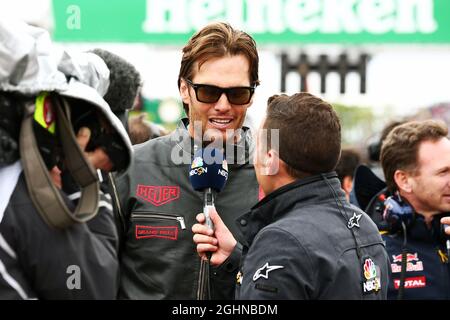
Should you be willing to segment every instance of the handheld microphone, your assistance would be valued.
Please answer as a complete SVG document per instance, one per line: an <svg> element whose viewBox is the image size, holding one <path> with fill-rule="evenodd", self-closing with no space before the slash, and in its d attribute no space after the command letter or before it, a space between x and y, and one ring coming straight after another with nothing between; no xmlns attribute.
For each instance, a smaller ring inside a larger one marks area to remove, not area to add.
<svg viewBox="0 0 450 320"><path fill-rule="evenodd" d="M208 227L212 229L213 228L213 224L210 218L210 210L214 208L214 195L223 189L228 178L228 166L223 154L220 150L216 148L207 147L204 149L200 149L194 153L194 157L189 174L189 178L194 190L204 192L203 212L205 216L205 222Z"/></svg>
<svg viewBox="0 0 450 320"><path fill-rule="evenodd" d="M203 211L205 218L205 223L209 228L213 229L214 227L210 217L210 212L214 207L214 192L220 192L223 188L228 178L228 168L227 163L222 152L218 149L210 147L198 150L194 153L194 157L189 174L189 179L195 191L204 191ZM211 253L207 252L206 259L201 259L198 282L197 300L207 300L211 298L210 294L209 279L209 261L211 257Z"/></svg>

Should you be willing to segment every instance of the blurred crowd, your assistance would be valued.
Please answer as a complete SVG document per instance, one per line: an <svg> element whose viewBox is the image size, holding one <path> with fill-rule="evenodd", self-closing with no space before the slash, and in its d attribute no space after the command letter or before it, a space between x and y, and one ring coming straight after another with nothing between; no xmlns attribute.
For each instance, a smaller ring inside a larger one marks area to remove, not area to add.
<svg viewBox="0 0 450 320"><path fill-rule="evenodd" d="M244 125L247 109L251 106L259 84L257 46L252 37L226 23L212 23L195 33L182 49L178 87L186 115L172 132L148 120L146 114L133 111L143 83L139 71L123 57L99 48L85 52L57 52L45 30L12 20L1 20L0 25L0 208L0 299L344 299L446 299L450 298L450 161L450 143L447 126L443 121L398 119L389 123L365 149L341 145L341 123L331 104L305 91L290 95L275 93L268 101L265 116L259 128L254 130Z"/></svg>

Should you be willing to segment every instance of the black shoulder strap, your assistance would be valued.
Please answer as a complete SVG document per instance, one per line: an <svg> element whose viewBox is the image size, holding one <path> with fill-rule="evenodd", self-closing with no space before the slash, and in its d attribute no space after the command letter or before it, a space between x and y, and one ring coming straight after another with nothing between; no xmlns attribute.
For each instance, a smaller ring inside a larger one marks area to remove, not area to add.
<svg viewBox="0 0 450 320"><path fill-rule="evenodd" d="M63 107L68 115L69 107L66 100L60 98L51 100L57 114L58 134L62 144L66 162L69 171L81 189L81 196L73 213L69 210L59 191L53 183L47 168L40 154L33 131L33 117L34 105L28 105L25 116L22 122L20 137L20 148L21 160L28 190L31 198L37 210L49 226L57 228L65 228L73 224L87 221L93 218L97 214L99 198L99 185L98 178L92 166L84 156L82 151L78 145L69 121L64 113Z"/></svg>

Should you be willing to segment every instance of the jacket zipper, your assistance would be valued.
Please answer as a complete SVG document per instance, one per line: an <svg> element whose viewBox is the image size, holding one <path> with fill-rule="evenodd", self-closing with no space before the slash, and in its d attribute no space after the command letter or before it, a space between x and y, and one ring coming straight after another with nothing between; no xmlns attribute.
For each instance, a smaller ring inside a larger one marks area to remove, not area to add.
<svg viewBox="0 0 450 320"><path fill-rule="evenodd" d="M158 219L175 220L179 222L181 229L186 229L184 218L180 216L173 216L157 214L132 214L131 217L133 219L149 219L154 218Z"/></svg>

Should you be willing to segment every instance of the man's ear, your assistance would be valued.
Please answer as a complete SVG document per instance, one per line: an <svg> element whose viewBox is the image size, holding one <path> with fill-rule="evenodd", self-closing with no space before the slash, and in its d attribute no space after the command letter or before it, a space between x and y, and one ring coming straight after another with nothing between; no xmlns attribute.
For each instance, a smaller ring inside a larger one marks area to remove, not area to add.
<svg viewBox="0 0 450 320"><path fill-rule="evenodd" d="M394 180L400 192L401 191L402 191L406 193L411 193L412 191L412 183L411 178L412 180L411 174L405 171L401 170L396 170L394 174Z"/></svg>
<svg viewBox="0 0 450 320"><path fill-rule="evenodd" d="M278 153L273 149L270 149L267 153L265 159L265 164L266 174L269 175L276 175L278 172L280 168L280 161Z"/></svg>
<svg viewBox="0 0 450 320"><path fill-rule="evenodd" d="M344 191L348 194L351 192L353 185L353 181L351 176L344 176L342 183L342 187Z"/></svg>
<svg viewBox="0 0 450 320"><path fill-rule="evenodd" d="M189 105L190 100L189 87L187 83L184 79L181 79L180 82L180 86L179 90L180 92L180 96L183 102L184 103L188 105Z"/></svg>

